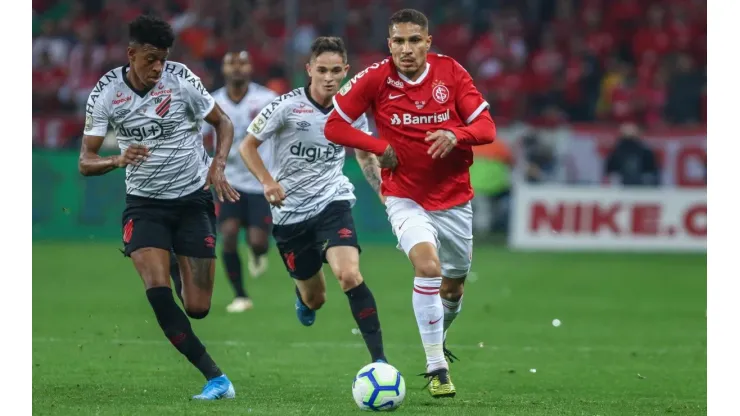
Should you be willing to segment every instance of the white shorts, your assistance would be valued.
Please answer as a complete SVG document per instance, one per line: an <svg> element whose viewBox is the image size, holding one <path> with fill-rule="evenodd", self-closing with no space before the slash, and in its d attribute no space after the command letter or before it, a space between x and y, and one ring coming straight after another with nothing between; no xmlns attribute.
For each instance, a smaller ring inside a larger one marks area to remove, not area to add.
<svg viewBox="0 0 740 416"><path fill-rule="evenodd" d="M408 255L410 250L418 243L427 242L431 243L437 248L441 266L442 276L450 278L458 278L466 276L469 272L472 261L472 248L473 244L472 225L473 214L472 207L470 202L445 210L433 211L428 211L410 199L388 196L386 200L386 209L393 231L399 242L398 247Z"/></svg>

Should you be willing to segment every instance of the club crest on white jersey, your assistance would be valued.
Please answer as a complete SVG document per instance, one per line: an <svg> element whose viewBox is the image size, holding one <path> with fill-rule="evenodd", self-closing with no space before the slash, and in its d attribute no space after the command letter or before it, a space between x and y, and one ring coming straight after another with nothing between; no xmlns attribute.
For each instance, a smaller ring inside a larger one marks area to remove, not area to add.
<svg viewBox="0 0 740 416"><path fill-rule="evenodd" d="M129 69L128 65L116 68L103 75L90 94L87 102L84 135L105 136L109 128L113 130L122 153L132 144L144 145L149 149L150 157L138 166L129 165L126 169L126 194L159 199L172 199L187 195L204 186L211 160L203 145L203 138L200 132L204 119L213 109L215 101L202 84L199 77L191 72L185 65L167 60L160 81L148 91L137 91L125 77Z"/></svg>

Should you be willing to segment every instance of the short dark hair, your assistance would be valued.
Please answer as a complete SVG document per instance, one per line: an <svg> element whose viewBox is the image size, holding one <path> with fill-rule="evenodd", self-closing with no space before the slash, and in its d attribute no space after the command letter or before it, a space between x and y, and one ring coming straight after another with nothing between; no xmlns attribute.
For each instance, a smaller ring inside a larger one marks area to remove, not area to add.
<svg viewBox="0 0 740 416"><path fill-rule="evenodd" d="M413 9L403 9L394 13L390 18L389 27L395 24L404 23L410 23L415 24L419 26L424 30L428 30L429 23L427 17L421 12L417 10Z"/></svg>
<svg viewBox="0 0 740 416"><path fill-rule="evenodd" d="M141 44L148 44L161 49L167 49L172 47L175 37L173 30L169 23L162 19L151 15L141 15L129 23L129 34L130 42Z"/></svg>
<svg viewBox="0 0 740 416"><path fill-rule="evenodd" d="M342 39L338 37L329 37L323 36L315 39L311 46L311 60L326 52L335 53L339 54L342 58L344 62L347 62L347 50Z"/></svg>

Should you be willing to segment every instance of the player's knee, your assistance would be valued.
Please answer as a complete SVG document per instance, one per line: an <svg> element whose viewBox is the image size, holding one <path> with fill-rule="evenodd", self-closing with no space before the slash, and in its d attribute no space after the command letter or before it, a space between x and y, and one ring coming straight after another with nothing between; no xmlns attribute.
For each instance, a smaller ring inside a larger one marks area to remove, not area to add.
<svg viewBox="0 0 740 416"><path fill-rule="evenodd" d="M199 320L204 318L209 314L210 308L202 308L194 307L190 308L186 307L185 311L188 317L189 317L193 319Z"/></svg>
<svg viewBox="0 0 740 416"><path fill-rule="evenodd" d="M363 279L359 269L355 268L348 268L339 270L337 274L337 278L343 291L349 290L358 286L362 283Z"/></svg>
<svg viewBox="0 0 740 416"><path fill-rule="evenodd" d="M255 256L258 257L265 255L268 251L268 242L266 241L259 241L251 240L250 239L249 244Z"/></svg>
<svg viewBox="0 0 740 416"><path fill-rule="evenodd" d="M460 283L446 279L444 279L440 288L440 295L443 299L451 301L457 301L463 296L464 290L464 286Z"/></svg>
<svg viewBox="0 0 740 416"><path fill-rule="evenodd" d="M227 220L220 226L221 238L222 238L224 251L229 252L234 252L237 248L237 242L239 230L239 224L234 221Z"/></svg>
<svg viewBox="0 0 740 416"><path fill-rule="evenodd" d="M436 258L429 258L418 260L414 265L416 277L420 277L437 278L441 276L441 266L439 260Z"/></svg>
<svg viewBox="0 0 740 416"><path fill-rule="evenodd" d="M312 293L307 296L303 300L304 304L312 310L317 310L321 308L326 301L326 294L322 292L320 293Z"/></svg>

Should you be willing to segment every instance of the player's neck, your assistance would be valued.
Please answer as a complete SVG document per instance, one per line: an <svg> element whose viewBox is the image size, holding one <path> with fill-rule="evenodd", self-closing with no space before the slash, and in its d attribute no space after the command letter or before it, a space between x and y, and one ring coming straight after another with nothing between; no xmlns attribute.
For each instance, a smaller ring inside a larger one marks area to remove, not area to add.
<svg viewBox="0 0 740 416"><path fill-rule="evenodd" d="M245 82L244 84L227 84L227 94L230 99L235 102L239 102L245 97L248 92L249 87L249 83Z"/></svg>
<svg viewBox="0 0 740 416"><path fill-rule="evenodd" d="M325 108L329 107L332 103L332 96L324 96L320 94L317 90L318 88L315 84L311 84L309 90L310 98L316 103Z"/></svg>
<svg viewBox="0 0 740 416"><path fill-rule="evenodd" d="M141 81L135 75L132 69L129 67L125 75L130 84L134 89L138 91L145 92L151 88L148 87Z"/></svg>

